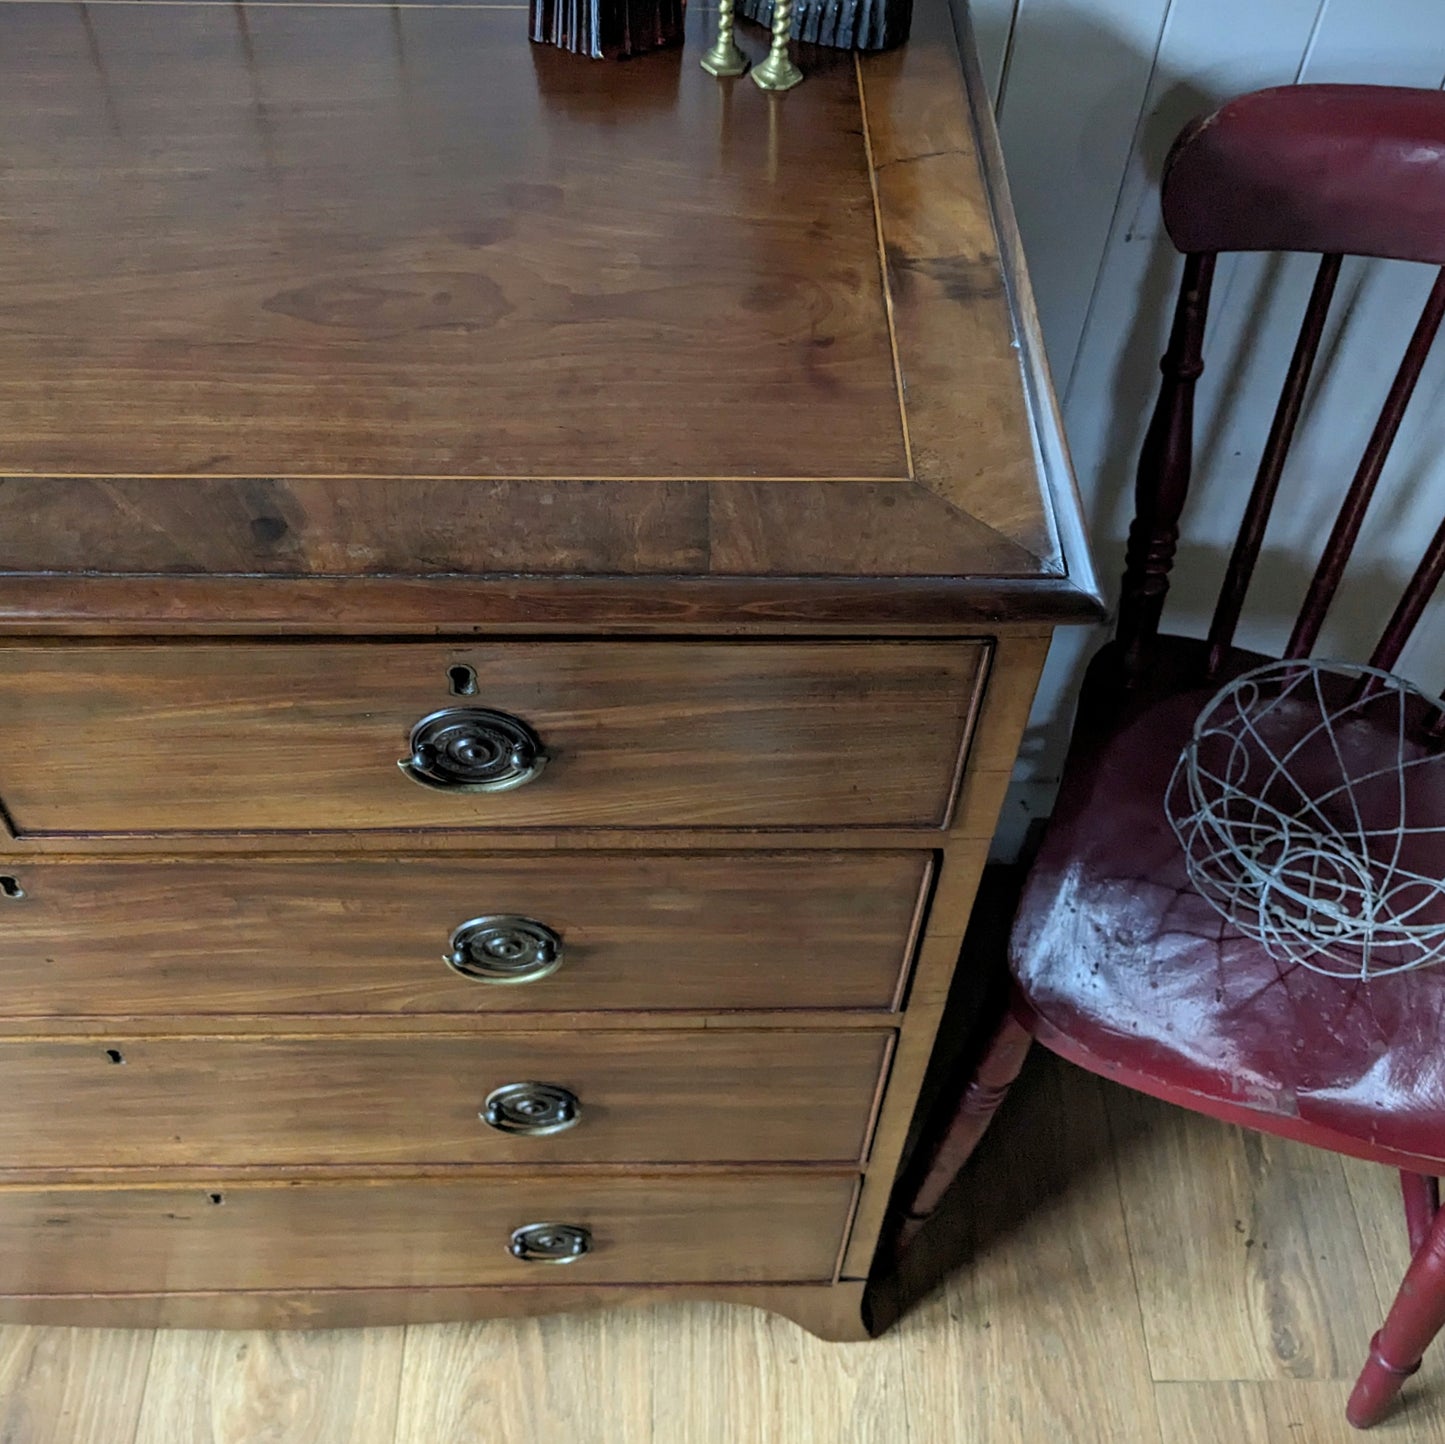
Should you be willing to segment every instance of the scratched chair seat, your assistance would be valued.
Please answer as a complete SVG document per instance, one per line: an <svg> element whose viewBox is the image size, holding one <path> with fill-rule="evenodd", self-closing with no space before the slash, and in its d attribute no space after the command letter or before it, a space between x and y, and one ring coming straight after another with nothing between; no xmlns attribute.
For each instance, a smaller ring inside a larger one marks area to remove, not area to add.
<svg viewBox="0 0 1445 1444"><path fill-rule="evenodd" d="M1184 855L1162 805L1171 775L1200 709L1226 680L1268 659L1234 648L1213 679L1181 687L1176 679L1202 676L1204 644L1161 635L1149 675L1121 706L1111 701L1116 657L1106 650L1092 667L1057 809L1023 895L1012 938L1012 966L1019 986L1014 1006L1035 1038L1063 1056L1154 1096L1332 1150L1420 1171L1427 1160L1445 1161L1445 966L1361 981L1328 976L1276 958L1224 920L1188 882ZM1445 767L1413 773L1410 787L1432 789L1435 798L1414 798L1423 812L1445 817ZM1382 767L1394 756L1395 737L1377 738Z"/></svg>

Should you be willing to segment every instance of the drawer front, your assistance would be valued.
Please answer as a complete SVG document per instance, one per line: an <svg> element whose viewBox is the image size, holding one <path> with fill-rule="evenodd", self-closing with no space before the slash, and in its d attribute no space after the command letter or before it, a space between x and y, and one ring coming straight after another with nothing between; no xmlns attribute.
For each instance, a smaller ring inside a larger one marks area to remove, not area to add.
<svg viewBox="0 0 1445 1444"><path fill-rule="evenodd" d="M18 1041L0 1045L0 1159L5 1167L332 1165L491 1163L857 1162L862 1155L892 1033L727 1032L537 1033L454 1036ZM527 1123L569 1125L534 1133Z"/></svg>
<svg viewBox="0 0 1445 1444"><path fill-rule="evenodd" d="M17 897L0 896L0 1017L431 1013L778 1008L889 1009L895 1000L931 865L929 854L858 852L695 856L569 855L267 863L231 861L40 863L10 869Z"/></svg>
<svg viewBox="0 0 1445 1444"><path fill-rule="evenodd" d="M0 798L20 836L333 829L942 825L949 815L986 646L929 642L780 644L548 642L461 647L411 644L106 646L25 643L0 646ZM458 790L457 782L508 790ZM426 721L452 708L466 716Z"/></svg>
<svg viewBox="0 0 1445 1444"><path fill-rule="evenodd" d="M0 1294L39 1294L534 1284L825 1281L833 1276L856 1184L854 1177L816 1175L722 1176L437 1182L298 1183L273 1186L206 1181L181 1188L0 1190ZM587 1231L587 1251L561 1264L515 1257L511 1250L514 1231L541 1222Z"/></svg>

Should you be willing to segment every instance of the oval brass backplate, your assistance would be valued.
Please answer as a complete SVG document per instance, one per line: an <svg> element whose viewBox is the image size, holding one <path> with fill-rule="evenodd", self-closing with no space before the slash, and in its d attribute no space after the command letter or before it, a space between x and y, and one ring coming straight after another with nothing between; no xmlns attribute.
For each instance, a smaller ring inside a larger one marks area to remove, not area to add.
<svg viewBox="0 0 1445 1444"><path fill-rule="evenodd" d="M591 1232L583 1226L551 1223L538 1223L520 1227L512 1232L509 1243L509 1251L517 1258L526 1262L560 1264L572 1263L590 1251L592 1244Z"/></svg>
<svg viewBox="0 0 1445 1444"><path fill-rule="evenodd" d="M425 716L414 725L409 736L409 755L397 762L402 771L415 782L433 789L456 792L492 793L512 790L537 779L547 763L548 753L535 731L524 721L505 713L483 708L458 707L445 709Z"/></svg>
<svg viewBox="0 0 1445 1444"><path fill-rule="evenodd" d="M580 1120L580 1102L570 1090L559 1085L536 1082L521 1082L503 1085L488 1095L479 1116L489 1126L500 1132L526 1136L546 1136L568 1130Z"/></svg>
<svg viewBox="0 0 1445 1444"><path fill-rule="evenodd" d="M469 979L491 983L516 984L538 981L556 971L563 961L562 939L554 930L537 920L517 915L482 915L458 925L450 935L445 961L455 971Z"/></svg>

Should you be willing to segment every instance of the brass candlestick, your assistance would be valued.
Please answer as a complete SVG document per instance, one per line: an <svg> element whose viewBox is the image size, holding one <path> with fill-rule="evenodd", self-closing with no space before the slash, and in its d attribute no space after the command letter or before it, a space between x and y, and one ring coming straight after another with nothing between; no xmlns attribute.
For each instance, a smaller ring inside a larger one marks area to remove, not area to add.
<svg viewBox="0 0 1445 1444"><path fill-rule="evenodd" d="M718 78L728 78L740 76L748 70L749 62L734 41L734 26L735 0L719 0L717 30L715 42L702 58L700 64L705 71Z"/></svg>
<svg viewBox="0 0 1445 1444"><path fill-rule="evenodd" d="M772 91L784 91L800 83L804 77L801 71L790 59L788 49L794 7L793 0L774 0L772 23L772 40L768 55L752 72L752 79L762 89Z"/></svg>

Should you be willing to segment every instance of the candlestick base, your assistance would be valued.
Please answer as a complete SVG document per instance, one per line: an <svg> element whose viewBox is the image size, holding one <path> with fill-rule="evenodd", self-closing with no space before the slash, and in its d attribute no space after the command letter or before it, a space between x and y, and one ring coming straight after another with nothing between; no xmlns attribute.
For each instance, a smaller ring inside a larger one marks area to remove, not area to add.
<svg viewBox="0 0 1445 1444"><path fill-rule="evenodd" d="M740 49L732 41L725 42L720 39L704 54L699 63L704 71L718 78L731 78L741 76L748 70L750 62Z"/></svg>
<svg viewBox="0 0 1445 1444"><path fill-rule="evenodd" d="M804 78L803 73L784 52L771 52L752 72L751 78L758 87L766 91L785 91L799 84Z"/></svg>

